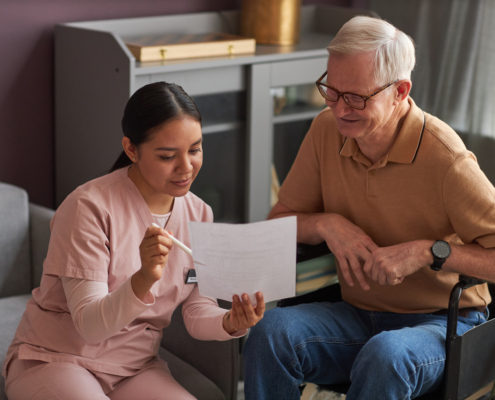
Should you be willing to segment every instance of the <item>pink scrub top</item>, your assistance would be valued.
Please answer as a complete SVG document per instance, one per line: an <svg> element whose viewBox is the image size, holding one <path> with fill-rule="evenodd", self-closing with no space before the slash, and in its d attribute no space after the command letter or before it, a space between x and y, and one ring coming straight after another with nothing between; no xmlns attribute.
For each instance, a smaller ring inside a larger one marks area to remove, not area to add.
<svg viewBox="0 0 495 400"><path fill-rule="evenodd" d="M170 324L172 313L182 303L185 326L192 337L202 340L226 340L244 335L246 330L237 332L231 336L223 330L222 320L226 311L218 307L216 300L199 295L197 284L184 284L187 272L194 268L192 258L177 247L173 246L161 278L151 289L155 299L155 303L146 308L140 316L112 337L95 344L88 343L76 330L70 313L60 277L69 277L108 283L109 293L114 291L141 268L139 247L147 228L155 221L143 197L135 185L128 177L128 168L124 168L79 186L59 207L51 222L51 238L40 287L33 290L33 297L29 302L7 354L2 373L5 377L8 364L17 350L19 359L74 363L92 371L121 376L131 376L160 362L157 357L163 330ZM212 222L213 218L211 208L189 191L185 196L175 198L172 212L166 227L177 238L190 247L187 221Z"/></svg>

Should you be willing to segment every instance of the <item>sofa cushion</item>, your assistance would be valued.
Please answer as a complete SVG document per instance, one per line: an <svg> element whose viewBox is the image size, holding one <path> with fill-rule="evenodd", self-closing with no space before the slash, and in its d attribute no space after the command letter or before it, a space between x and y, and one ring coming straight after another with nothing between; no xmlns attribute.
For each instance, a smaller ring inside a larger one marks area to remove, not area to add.
<svg viewBox="0 0 495 400"><path fill-rule="evenodd" d="M159 353L160 357L166 361L173 376L179 384L189 391L194 396L199 400L225 400L225 397L221 390L210 380L203 375L193 367L180 359L162 347L160 347Z"/></svg>
<svg viewBox="0 0 495 400"><path fill-rule="evenodd" d="M30 203L29 204L30 229L32 271L32 288L39 287L43 271L43 262L46 257L50 238L50 222L55 212L54 210Z"/></svg>
<svg viewBox="0 0 495 400"><path fill-rule="evenodd" d="M0 269L0 298L5 297L29 293L32 287L29 226L28 197L26 191L15 186L3 183L0 183Z"/></svg>
<svg viewBox="0 0 495 400"><path fill-rule="evenodd" d="M3 361L4 363L6 353L12 341L18 325L23 314L26 308L26 304L31 297L31 295L23 295L4 298L0 299L0 366L3 366ZM0 374L0 400L8 400L4 392L4 378Z"/></svg>

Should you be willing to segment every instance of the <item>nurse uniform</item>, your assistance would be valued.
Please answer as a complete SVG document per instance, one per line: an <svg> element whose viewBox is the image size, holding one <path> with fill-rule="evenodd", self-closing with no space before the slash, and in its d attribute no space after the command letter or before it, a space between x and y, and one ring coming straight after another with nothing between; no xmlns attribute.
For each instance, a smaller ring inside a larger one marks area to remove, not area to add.
<svg viewBox="0 0 495 400"><path fill-rule="evenodd" d="M82 185L69 195L56 212L51 222L51 238L40 287L34 290L7 354L2 373L6 379L6 390L10 400L18 397L27 400L32 392L35 399L45 398L39 393L45 391L48 399L63 396L64 384L71 393L92 388L92 399L114 398L113 394L119 391L118 399L137 399L136 393L143 395L148 389L171 394L160 398L187 399L192 398L172 377L165 362L157 357L163 329L169 325L174 310L182 303L184 323L190 335L199 340L225 340L245 335L248 330L241 330L229 335L223 328L224 309L219 308L215 300L200 295L197 285L184 284L188 270L194 268L192 258L176 246L172 247L161 279L154 284L148 297L142 302L133 294L130 277L141 268L139 246L147 229L155 220L140 192L128 176L128 166ZM189 191L185 196L175 198L173 207L166 229L190 248L187 221L212 222L213 216L210 207ZM80 291L72 298L73 289L85 284L101 288L96 291ZM62 373L68 372L65 379L49 380ZM118 390L125 385L126 391ZM139 380L139 385L131 385Z"/></svg>

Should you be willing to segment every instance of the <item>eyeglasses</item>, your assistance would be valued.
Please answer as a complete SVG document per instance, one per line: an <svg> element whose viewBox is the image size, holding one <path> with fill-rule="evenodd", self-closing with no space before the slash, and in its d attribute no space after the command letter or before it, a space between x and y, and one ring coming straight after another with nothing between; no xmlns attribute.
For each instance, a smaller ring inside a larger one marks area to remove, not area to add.
<svg viewBox="0 0 495 400"><path fill-rule="evenodd" d="M349 92L342 93L331 87L321 82L327 74L326 71L316 82L316 86L317 86L321 95L326 99L331 102L337 102L340 96L342 96L346 104L355 109L360 110L364 109L366 106L366 101L370 98L376 95L398 81L398 79L385 85L376 91L369 95L365 96Z"/></svg>

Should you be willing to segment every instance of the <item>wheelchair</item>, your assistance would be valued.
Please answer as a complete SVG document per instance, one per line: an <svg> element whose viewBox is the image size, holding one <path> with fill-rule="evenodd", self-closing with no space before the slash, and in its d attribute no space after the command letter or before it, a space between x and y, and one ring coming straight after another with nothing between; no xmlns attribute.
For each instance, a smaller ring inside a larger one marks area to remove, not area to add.
<svg viewBox="0 0 495 400"><path fill-rule="evenodd" d="M444 375L441 387L437 391L417 397L418 400L465 400L476 394L474 398L482 400L495 400L495 319L491 319L460 336L456 335L457 327L459 301L463 290L486 282L482 280L461 275L458 282L452 289L449 301L446 340L446 359ZM277 306L284 307L313 302L337 302L342 300L340 285L334 284L304 295L279 301ZM328 385L318 385L311 400L342 400L350 387L350 382ZM325 242L315 246L298 244L297 249L297 262L302 262L329 254L331 253ZM495 291L490 287L491 296L495 298ZM493 317L495 309L490 311ZM304 389L304 384L301 388L301 394ZM493 302L488 308L494 307Z"/></svg>

